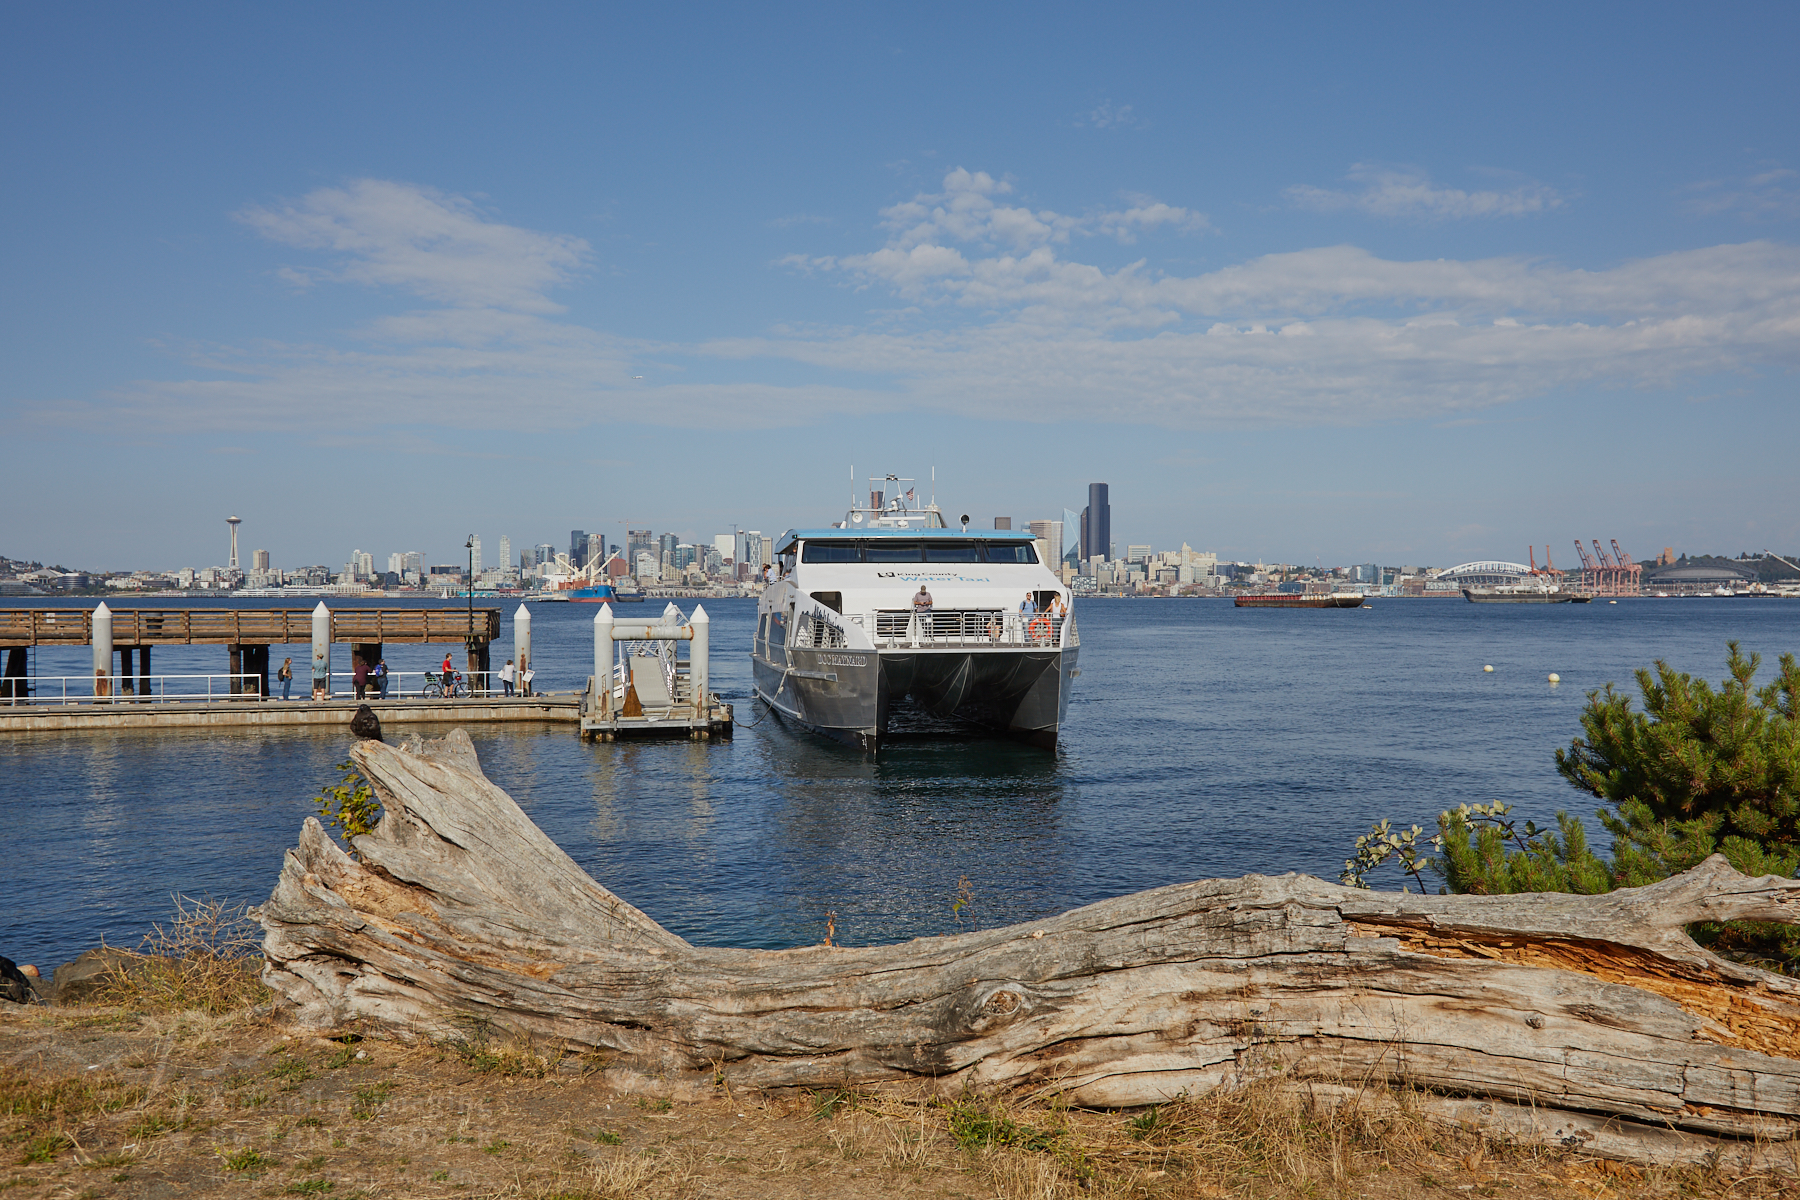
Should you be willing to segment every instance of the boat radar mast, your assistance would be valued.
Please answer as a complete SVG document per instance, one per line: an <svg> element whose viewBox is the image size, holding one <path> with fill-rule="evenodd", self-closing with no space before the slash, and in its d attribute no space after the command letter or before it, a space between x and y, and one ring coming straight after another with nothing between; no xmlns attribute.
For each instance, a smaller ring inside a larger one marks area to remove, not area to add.
<svg viewBox="0 0 1800 1200"><path fill-rule="evenodd" d="M935 503L935 496L922 504L917 500L915 479L889 474L870 478L866 506L861 497L853 494L845 520L835 527L846 529L947 528L947 524ZM909 485L902 491L901 484Z"/></svg>

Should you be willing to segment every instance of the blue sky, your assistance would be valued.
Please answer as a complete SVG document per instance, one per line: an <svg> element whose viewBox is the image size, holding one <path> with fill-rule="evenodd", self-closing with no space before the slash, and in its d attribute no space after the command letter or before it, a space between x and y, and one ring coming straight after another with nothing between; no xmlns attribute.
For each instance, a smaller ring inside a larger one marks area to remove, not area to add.
<svg viewBox="0 0 1800 1200"><path fill-rule="evenodd" d="M705 539L735 523L772 532L840 516L850 470L929 474L951 512L1027 519L1081 506L1090 479L1111 482L1116 539L1274 559L1442 564L1614 536L1631 552L1800 550L1794 393L1800 356L1800 90L1794 5L1287 6L1239 11L1188 5L853 6L238 6L11 6L3 12L0 444L11 450L0 554L112 568L221 562L227 511L283 567L410 548L453 562L468 531L520 545L628 523Z"/></svg>

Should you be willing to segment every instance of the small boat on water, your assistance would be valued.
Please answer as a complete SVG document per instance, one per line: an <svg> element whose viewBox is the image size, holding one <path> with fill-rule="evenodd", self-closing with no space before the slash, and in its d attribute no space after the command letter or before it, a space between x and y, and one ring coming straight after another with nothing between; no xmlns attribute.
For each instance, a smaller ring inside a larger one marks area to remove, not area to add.
<svg viewBox="0 0 1800 1200"><path fill-rule="evenodd" d="M912 481L891 476L872 482L867 507L855 502L843 521L826 528L788 530L776 541L776 575L762 591L751 652L756 695L783 719L877 754L891 726L945 729L943 721L970 723L1054 750L1077 669L1078 641L1070 591L1041 559L1028 531L979 530L949 528L935 503L917 504Z"/></svg>
<svg viewBox="0 0 1800 1200"><path fill-rule="evenodd" d="M1310 595L1298 593L1259 593L1255 594L1239 594L1234 601L1234 607L1277 608L1331 608L1350 609L1365 607L1365 597L1359 593L1338 593L1323 595Z"/></svg>

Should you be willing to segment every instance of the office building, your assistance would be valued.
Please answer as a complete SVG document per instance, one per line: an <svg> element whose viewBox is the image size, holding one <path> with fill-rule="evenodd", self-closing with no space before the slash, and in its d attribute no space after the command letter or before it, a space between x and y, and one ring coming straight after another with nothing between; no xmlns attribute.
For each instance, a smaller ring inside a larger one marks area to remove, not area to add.
<svg viewBox="0 0 1800 1200"><path fill-rule="evenodd" d="M722 562L729 561L736 562L735 536L731 534L719 534L714 537L714 549Z"/></svg>
<svg viewBox="0 0 1800 1200"><path fill-rule="evenodd" d="M1055 570L1061 551L1063 536L1063 522L1059 520L1034 520L1029 523L1029 530L1037 543L1040 560L1047 566Z"/></svg>
<svg viewBox="0 0 1800 1200"><path fill-rule="evenodd" d="M1111 558L1111 539L1109 485L1105 483L1091 483L1089 489L1089 503L1082 513L1079 556L1084 561L1097 557Z"/></svg>
<svg viewBox="0 0 1800 1200"><path fill-rule="evenodd" d="M532 551L532 567L554 562L555 546L549 543L538 543Z"/></svg>
<svg viewBox="0 0 1800 1200"><path fill-rule="evenodd" d="M633 566L634 572L639 555L648 552L654 557L656 553L653 531L646 529L627 529L626 556L627 562Z"/></svg>
<svg viewBox="0 0 1800 1200"><path fill-rule="evenodd" d="M657 550L659 564L665 566L673 565L675 552L679 542L678 536L672 533L667 533L657 537Z"/></svg>
<svg viewBox="0 0 1800 1200"><path fill-rule="evenodd" d="M578 569L584 566L586 561L588 536L585 531L577 529L570 532L569 555L572 565Z"/></svg>
<svg viewBox="0 0 1800 1200"><path fill-rule="evenodd" d="M499 563L502 569L510 570L513 564L510 535L501 535L499 542Z"/></svg>
<svg viewBox="0 0 1800 1200"><path fill-rule="evenodd" d="M270 552L263 549L253 550L252 561L252 570L267 572L270 568Z"/></svg>
<svg viewBox="0 0 1800 1200"><path fill-rule="evenodd" d="M483 569L483 557L480 536L471 534L470 539L471 569L472 577L479 576Z"/></svg>

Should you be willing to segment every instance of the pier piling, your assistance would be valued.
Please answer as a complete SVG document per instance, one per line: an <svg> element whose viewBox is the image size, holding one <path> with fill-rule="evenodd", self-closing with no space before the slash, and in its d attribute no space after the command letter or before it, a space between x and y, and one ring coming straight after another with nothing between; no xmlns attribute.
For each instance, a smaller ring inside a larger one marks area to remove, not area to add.
<svg viewBox="0 0 1800 1200"><path fill-rule="evenodd" d="M103 600L94 611L92 621L93 666L95 675L94 692L96 697L111 696L111 671L113 647L112 636L112 613Z"/></svg>
<svg viewBox="0 0 1800 1200"><path fill-rule="evenodd" d="M513 621L515 648L515 675L518 691L522 697L530 694L526 678L531 656L531 616L525 604L521 603L515 613Z"/></svg>

